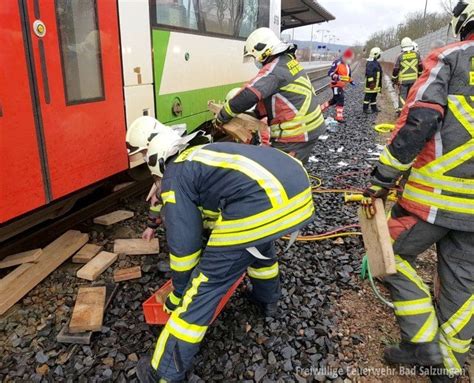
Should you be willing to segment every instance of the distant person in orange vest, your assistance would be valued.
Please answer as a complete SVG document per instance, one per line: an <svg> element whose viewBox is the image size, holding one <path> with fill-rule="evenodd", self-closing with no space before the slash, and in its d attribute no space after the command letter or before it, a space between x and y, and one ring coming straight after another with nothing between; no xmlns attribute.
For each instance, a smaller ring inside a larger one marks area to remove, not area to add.
<svg viewBox="0 0 474 383"><path fill-rule="evenodd" d="M340 123L345 123L344 116L344 103L345 99L344 94L344 89L348 83L354 84L351 76L352 74L351 65L355 57L355 52L351 49L346 49L341 57L334 61L327 75L331 78L331 86L333 93L333 98L321 106L323 111L336 104L336 120Z"/></svg>

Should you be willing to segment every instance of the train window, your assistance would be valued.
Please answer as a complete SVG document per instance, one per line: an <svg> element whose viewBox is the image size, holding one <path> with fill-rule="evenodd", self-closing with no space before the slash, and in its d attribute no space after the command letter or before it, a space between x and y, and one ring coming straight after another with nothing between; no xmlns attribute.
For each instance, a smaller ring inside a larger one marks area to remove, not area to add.
<svg viewBox="0 0 474 383"><path fill-rule="evenodd" d="M152 19L152 24L164 25L167 26L187 29L196 30L198 29L198 19L195 6L197 0L154 0L151 2L152 12L151 11Z"/></svg>
<svg viewBox="0 0 474 383"><path fill-rule="evenodd" d="M224 1L212 0L151 0L151 13L152 25L172 29L181 29L194 31L208 35L225 36L241 39L245 39L254 30L259 27L268 26L269 22L269 12L270 0L228 0Z"/></svg>
<svg viewBox="0 0 474 383"><path fill-rule="evenodd" d="M100 39L97 18L96 0L56 0L56 10L61 51L62 65L67 104L73 104L96 101L104 99L103 81L101 59Z"/></svg>

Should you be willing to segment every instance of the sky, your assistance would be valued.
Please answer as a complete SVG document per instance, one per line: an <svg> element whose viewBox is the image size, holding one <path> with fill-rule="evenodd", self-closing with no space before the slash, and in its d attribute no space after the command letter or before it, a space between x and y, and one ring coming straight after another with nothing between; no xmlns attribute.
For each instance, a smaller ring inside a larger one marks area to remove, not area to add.
<svg viewBox="0 0 474 383"><path fill-rule="evenodd" d="M391 26L395 26L402 22L406 14L418 11L423 11L425 6L425 0L393 0L389 1L385 0L318 0L318 2L337 18L336 20L326 23L314 25L314 39L320 41L322 32L316 33L317 30L325 29L330 31L329 34L337 36L340 40L336 43L351 45L357 42L364 43L372 33ZM296 28L294 36L296 40L310 40L311 32L311 26ZM428 12L442 11L441 0L428 0Z"/></svg>

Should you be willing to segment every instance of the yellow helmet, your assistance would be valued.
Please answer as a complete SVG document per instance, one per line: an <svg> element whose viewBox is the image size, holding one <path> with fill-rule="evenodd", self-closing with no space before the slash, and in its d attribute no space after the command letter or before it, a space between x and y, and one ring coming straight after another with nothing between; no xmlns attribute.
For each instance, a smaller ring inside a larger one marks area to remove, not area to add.
<svg viewBox="0 0 474 383"><path fill-rule="evenodd" d="M450 25L453 31L454 36L456 37L460 35L462 41L466 36L468 29L466 32L465 27L473 20L474 14L474 0L460 0L453 10L453 17Z"/></svg>

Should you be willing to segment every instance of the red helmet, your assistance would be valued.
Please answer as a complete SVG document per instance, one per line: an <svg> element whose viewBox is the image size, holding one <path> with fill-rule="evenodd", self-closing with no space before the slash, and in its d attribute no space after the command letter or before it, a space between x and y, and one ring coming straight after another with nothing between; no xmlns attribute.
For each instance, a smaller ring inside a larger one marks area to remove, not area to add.
<svg viewBox="0 0 474 383"><path fill-rule="evenodd" d="M353 50L349 48L343 52L343 56L342 57L347 60L353 60L355 56L355 54Z"/></svg>

